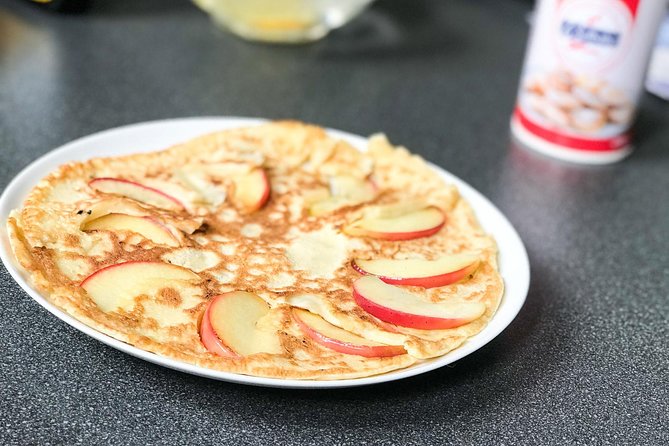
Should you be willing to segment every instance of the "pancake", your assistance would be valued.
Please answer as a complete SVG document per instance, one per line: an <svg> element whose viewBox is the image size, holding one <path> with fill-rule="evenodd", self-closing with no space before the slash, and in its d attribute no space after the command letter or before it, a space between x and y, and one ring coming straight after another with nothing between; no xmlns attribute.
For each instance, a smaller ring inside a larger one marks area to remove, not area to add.
<svg viewBox="0 0 669 446"><path fill-rule="evenodd" d="M45 177L31 191L22 208L11 212L7 225L13 251L35 287L60 309L99 331L147 351L211 369L265 377L325 380L364 377L396 370L450 352L485 327L494 314L504 291L498 270L496 242L482 230L468 203L419 157L389 143L384 135L371 136L365 154L315 126L292 121L282 121L206 135L158 152L69 163ZM476 258L463 277L440 274L441 285L425 285L425 280L388 285L390 278L364 274L352 261L387 260L433 266L445 258L459 259ZM379 314L354 286L416 299L413 308L403 300L394 311ZM315 316L331 337L310 333L307 317ZM416 316L411 308L428 309Z"/></svg>

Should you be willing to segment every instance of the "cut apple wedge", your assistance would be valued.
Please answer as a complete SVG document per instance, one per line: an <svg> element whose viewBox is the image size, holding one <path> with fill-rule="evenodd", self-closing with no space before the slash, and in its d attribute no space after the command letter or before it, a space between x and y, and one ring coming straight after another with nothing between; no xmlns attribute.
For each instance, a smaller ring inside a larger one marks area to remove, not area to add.
<svg viewBox="0 0 669 446"><path fill-rule="evenodd" d="M253 212L261 208L269 199L271 188L269 179L264 169L260 168L256 168L245 174L233 177L234 191L232 198L233 203L241 210L248 213Z"/></svg>
<svg viewBox="0 0 669 446"><path fill-rule="evenodd" d="M373 275L378 277L385 283L397 285L419 286L427 288L439 287L454 283L469 277L479 266L479 257L473 254L456 254L441 257L435 260L413 259L375 259L371 260L357 259L352 260L352 267L360 273Z"/></svg>
<svg viewBox="0 0 669 446"><path fill-rule="evenodd" d="M379 357L396 356L406 353L404 347L383 344L365 339L359 336L335 326L326 321L318 315L302 309L292 308L292 314L294 319L305 334L319 344L338 352L352 355L356 355L366 357Z"/></svg>
<svg viewBox="0 0 669 446"><path fill-rule="evenodd" d="M385 322L404 327L422 329L443 329L454 328L476 320L484 313L485 307L484 303L461 300L436 303L424 300L417 296L401 288L387 284L375 276L365 276L356 280L353 285L353 296L357 304L370 314Z"/></svg>
<svg viewBox="0 0 669 446"><path fill-rule="evenodd" d="M81 210L82 219L80 223L80 228L82 228L89 222L109 214L124 214L136 217L146 217L150 215L150 211L146 208L141 206L137 201L123 197L112 197L100 201L91 205L86 211ZM202 226L204 218L190 215L186 216L170 214L164 214L160 217L165 222L165 226L173 227L182 232L190 234Z"/></svg>
<svg viewBox="0 0 669 446"><path fill-rule="evenodd" d="M101 192L115 195L119 195L157 207L170 210L181 210L185 208L183 204L178 199L159 190L133 181L117 178L95 178L89 182L89 186Z"/></svg>
<svg viewBox="0 0 669 446"><path fill-rule="evenodd" d="M134 307L136 297L142 295L149 295L162 288L173 285L178 288L179 283L190 283L200 280L199 276L190 270L182 267L161 262L131 261L108 266L95 272L82 281L80 285L102 311L107 312L121 309L129 311Z"/></svg>
<svg viewBox="0 0 669 446"><path fill-rule="evenodd" d="M81 224L82 226L91 221L109 214L124 214L136 216L145 216L150 214L147 210L134 200L128 199L124 197L110 197L92 204L84 210L81 210L82 219Z"/></svg>
<svg viewBox="0 0 669 446"><path fill-rule="evenodd" d="M95 219L87 221L80 227L84 231L100 230L121 231L128 231L136 233L155 243L172 247L179 246L179 242L167 227L152 217L144 216L133 216L125 214L111 213Z"/></svg>
<svg viewBox="0 0 669 446"><path fill-rule="evenodd" d="M270 313L270 307L266 302L256 295L248 292L234 291L212 298L201 325L201 332L203 343L207 349L213 353L225 356L232 356L230 352L236 356L246 356L258 353L278 353L282 351L278 335L275 331L260 328L258 322ZM210 338L211 333L207 332L204 319L207 315L215 339ZM218 339L220 343L213 342Z"/></svg>
<svg viewBox="0 0 669 446"><path fill-rule="evenodd" d="M438 232L445 225L445 216L442 211L435 207L428 207L423 209L418 210L392 217L384 218L370 218L364 217L344 227L343 231L350 235L386 240L407 240L430 236Z"/></svg>
<svg viewBox="0 0 669 446"><path fill-rule="evenodd" d="M210 313L211 303L220 296L213 298L209 305L207 306L200 323L200 335L202 343L208 351L219 356L235 358L241 357L229 348L221 341L212 327Z"/></svg>

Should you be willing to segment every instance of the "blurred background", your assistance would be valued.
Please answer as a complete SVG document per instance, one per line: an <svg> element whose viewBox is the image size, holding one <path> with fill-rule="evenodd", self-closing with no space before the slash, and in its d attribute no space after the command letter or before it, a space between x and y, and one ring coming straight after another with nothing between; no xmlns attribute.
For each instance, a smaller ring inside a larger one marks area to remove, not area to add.
<svg viewBox="0 0 669 446"><path fill-rule="evenodd" d="M462 154L463 150L447 151L448 135L464 144L467 151L485 150L485 156L501 157L500 137L505 134L515 98L528 32L527 21L533 2L520 0L466 2L390 1L347 0L343 2L291 0L292 9L267 9L266 0L247 1L185 0L57 0L42 3L29 0L1 0L0 5L0 81L2 122L12 125L11 137L28 142L20 128L31 134L38 130L28 124L38 121L42 130L56 125L67 139L81 136L83 129L95 130L138 121L190 115L235 115L301 119L365 134L381 129L394 132L397 140L406 142L407 133L430 135L425 149L438 155L437 163ZM245 41L230 34L224 24L236 24L242 35L255 39L316 42L302 45L274 45ZM642 134L648 136L645 120L654 120L652 111L641 119ZM385 121L412 123L389 129ZM340 26L352 21L319 40L331 27ZM46 147L62 143L45 137ZM196 3L213 14L213 21ZM18 141L4 141L13 147ZM650 107L662 107L657 101Z"/></svg>

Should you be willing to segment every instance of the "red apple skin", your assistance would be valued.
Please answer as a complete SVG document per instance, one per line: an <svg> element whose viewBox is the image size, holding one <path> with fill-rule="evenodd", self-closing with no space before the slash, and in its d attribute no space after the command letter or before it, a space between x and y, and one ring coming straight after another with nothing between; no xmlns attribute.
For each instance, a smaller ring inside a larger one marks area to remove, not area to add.
<svg viewBox="0 0 669 446"><path fill-rule="evenodd" d="M202 343L209 352L219 356L231 358L239 358L241 357L224 345L222 341L218 337L213 329L210 320L210 314L209 310L213 302L217 299L224 298L224 295L219 295L211 299L202 317L200 328L200 335Z"/></svg>
<svg viewBox="0 0 669 446"><path fill-rule="evenodd" d="M130 264L152 263L156 262L146 261L126 261L128 262L123 262L107 266L100 269L94 272L85 278L78 286L83 287L88 281L92 279L99 274L107 272L112 269L119 267L126 266Z"/></svg>
<svg viewBox="0 0 669 446"><path fill-rule="evenodd" d="M143 218L154 223L159 226L168 234L178 243L179 243L178 239L175 237L173 232L164 224L155 218L150 216L145 216L141 218Z"/></svg>
<svg viewBox="0 0 669 446"><path fill-rule="evenodd" d="M367 312L381 320L395 325L404 327L429 330L454 328L472 322L469 320L456 318L452 319L436 318L427 316L410 314L381 306L367 299L359 293L354 286L353 291L353 297L357 304Z"/></svg>
<svg viewBox="0 0 669 446"><path fill-rule="evenodd" d="M367 237L383 240L394 241L410 240L419 238L428 237L435 234L441 230L446 223L446 216L442 214L443 220L440 224L434 227L418 231L396 232L386 232L374 231L366 229L353 229L356 233L352 235Z"/></svg>
<svg viewBox="0 0 669 446"><path fill-rule="evenodd" d="M165 231L165 233L169 235L179 247L179 241L174 235L170 229L158 220L150 216L142 216L141 218L155 224ZM88 224L96 220L97 219L93 219L88 222L86 222L81 226L84 227ZM128 215L126 214L110 213L105 215ZM85 231L87 229L81 229ZM100 218L105 217L101 216ZM135 216L130 216L133 217ZM133 232L135 231L130 231Z"/></svg>
<svg viewBox="0 0 669 446"><path fill-rule="evenodd" d="M386 283L394 285L413 286L417 286L425 288L431 288L444 286L455 283L471 275L478 267L479 262L476 262L462 269L448 273L433 276L417 278L397 278L382 276L376 276ZM356 264L354 260L351 263L354 270L364 275L371 275Z"/></svg>
<svg viewBox="0 0 669 446"><path fill-rule="evenodd" d="M264 187L262 195L252 202L247 202L233 194L232 201L243 213L251 213L259 210L266 204L270 197L271 191L271 184L269 178L265 169L261 168L255 168L245 176L247 180L250 175L259 175ZM236 187L240 187L239 181L234 181Z"/></svg>
<svg viewBox="0 0 669 446"><path fill-rule="evenodd" d="M94 272L85 278L79 285L79 286L83 287L85 283L92 279L96 276L102 273L105 273L112 269L119 267L124 267L130 264L141 264L145 263L147 264L160 263L158 262L148 261L144 261L138 260L140 261L130 261L113 264L102 268ZM169 265L175 267L177 265Z"/></svg>
<svg viewBox="0 0 669 446"><path fill-rule="evenodd" d="M378 185L372 177L368 177L368 179L367 180L371 187L374 192L378 194L381 190L380 186Z"/></svg>
<svg viewBox="0 0 669 446"><path fill-rule="evenodd" d="M95 188L95 184L98 182L107 181L111 181L122 182L127 184L131 184L138 187L149 190L154 193L158 194L171 201L181 209L185 209L183 203L174 197L154 188L132 181L118 178L108 177L100 177L92 180L88 183L90 187Z"/></svg>
<svg viewBox="0 0 669 446"><path fill-rule="evenodd" d="M358 345L331 338L313 329L305 323L293 312L291 312L293 318L305 334L316 342L328 348L341 353L366 357L387 357L405 354L406 350L401 346L392 346L388 345L378 346L372 346Z"/></svg>
<svg viewBox="0 0 669 446"><path fill-rule="evenodd" d="M383 321L378 318L374 318L373 323L378 326L389 332L394 333L401 333L395 326L389 323Z"/></svg>
<svg viewBox="0 0 669 446"><path fill-rule="evenodd" d="M373 232L369 232L368 236L373 238L386 240L393 241L398 241L415 239L419 238L428 237L435 234L445 226L445 221L439 225L433 228L428 229L421 231L407 232L393 233Z"/></svg>
<svg viewBox="0 0 669 446"><path fill-rule="evenodd" d="M103 272L109 271L111 269L124 265L128 263L141 263L139 262L123 262L121 263L115 264L105 267L94 272L85 278L79 285L80 287L84 287L85 284L99 274Z"/></svg>
<svg viewBox="0 0 669 446"><path fill-rule="evenodd" d="M265 169L259 168L266 187L264 193L260 198L257 204L248 211L252 212L256 211L263 207L266 204L270 197L271 189L269 178Z"/></svg>

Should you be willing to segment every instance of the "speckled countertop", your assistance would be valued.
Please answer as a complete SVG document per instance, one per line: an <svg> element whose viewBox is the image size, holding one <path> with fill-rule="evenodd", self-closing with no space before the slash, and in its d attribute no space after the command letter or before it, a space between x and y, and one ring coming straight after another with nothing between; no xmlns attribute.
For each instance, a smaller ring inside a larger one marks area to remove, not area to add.
<svg viewBox="0 0 669 446"><path fill-rule="evenodd" d="M242 42L214 28L206 16L186 1L94 1L94 8L84 17L51 15L18 0L0 0L0 189L32 159L66 142L97 131L139 121L197 115L225 115L296 118L361 134L384 130L392 138L471 183L505 212L526 242L532 265L532 282L526 305L511 326L487 346L449 367L402 381L351 390L303 391L258 388L216 382L155 366L105 346L59 321L30 299L0 267L2 310L0 321L0 444L298 444L302 445L367 444L612 444L669 444L669 292L669 104L649 96L643 98L638 127L638 150L619 165L595 168L569 166L512 147L508 134L508 118L512 107L527 34L525 16L532 4L520 0L380 1L355 22L316 44L296 47L273 47Z"/></svg>

